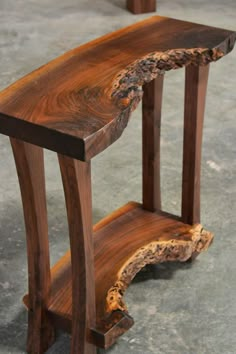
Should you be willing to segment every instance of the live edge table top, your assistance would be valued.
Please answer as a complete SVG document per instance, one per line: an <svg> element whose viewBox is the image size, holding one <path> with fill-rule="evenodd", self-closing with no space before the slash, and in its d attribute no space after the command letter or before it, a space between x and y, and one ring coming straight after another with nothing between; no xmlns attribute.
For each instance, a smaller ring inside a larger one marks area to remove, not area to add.
<svg viewBox="0 0 236 354"><path fill-rule="evenodd" d="M205 65L222 57L232 50L236 39L236 34L231 31L163 17L155 16L105 36L72 50L34 71L7 88L0 93L0 132L7 135L20 139L81 160L88 160L103 150L119 138L127 124L131 113L143 96L141 86L168 70L179 68L190 64L199 65Z"/></svg>

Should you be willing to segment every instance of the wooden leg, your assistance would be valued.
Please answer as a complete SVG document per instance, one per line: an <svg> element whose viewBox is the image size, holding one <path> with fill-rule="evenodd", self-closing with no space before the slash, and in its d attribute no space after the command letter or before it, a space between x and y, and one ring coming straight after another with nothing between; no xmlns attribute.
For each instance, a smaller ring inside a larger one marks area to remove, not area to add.
<svg viewBox="0 0 236 354"><path fill-rule="evenodd" d="M194 66L190 65L186 67L185 94L184 130L183 157L183 170L182 193L182 218L183 222L190 224L200 223L200 181L201 159L202 136L204 115L207 86L209 69L209 65L205 66Z"/></svg>
<svg viewBox="0 0 236 354"><path fill-rule="evenodd" d="M160 140L161 118L162 95L163 89L164 76L161 75L143 87L144 92L143 99L143 171L143 208L150 211L160 210L161 208L160 174Z"/></svg>
<svg viewBox="0 0 236 354"><path fill-rule="evenodd" d="M146 13L151 12L155 12L156 10L156 0L127 0L127 9L133 13L136 14Z"/></svg>
<svg viewBox="0 0 236 354"><path fill-rule="evenodd" d="M90 328L94 328L96 323L95 302L94 260L92 221L91 173L90 162L82 162L66 157L62 155L58 155L65 195L69 228L71 253L72 273L72 333L71 354L96 354L96 347L90 343Z"/></svg>
<svg viewBox="0 0 236 354"><path fill-rule="evenodd" d="M46 199L43 154L43 149L27 143L11 138L11 143L15 160L21 191L27 239L28 264L29 280L29 299L28 332L27 349L28 353L37 354L44 353L54 341L54 330L46 314L49 297L50 285L50 265L49 254L48 233Z"/></svg>

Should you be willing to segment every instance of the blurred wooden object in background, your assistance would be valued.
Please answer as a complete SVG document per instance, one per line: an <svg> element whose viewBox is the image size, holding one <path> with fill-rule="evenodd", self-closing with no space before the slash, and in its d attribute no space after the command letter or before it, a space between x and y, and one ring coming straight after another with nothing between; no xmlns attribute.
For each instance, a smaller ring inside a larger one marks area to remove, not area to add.
<svg viewBox="0 0 236 354"><path fill-rule="evenodd" d="M127 9L133 13L136 14L147 13L156 11L156 0L127 0Z"/></svg>

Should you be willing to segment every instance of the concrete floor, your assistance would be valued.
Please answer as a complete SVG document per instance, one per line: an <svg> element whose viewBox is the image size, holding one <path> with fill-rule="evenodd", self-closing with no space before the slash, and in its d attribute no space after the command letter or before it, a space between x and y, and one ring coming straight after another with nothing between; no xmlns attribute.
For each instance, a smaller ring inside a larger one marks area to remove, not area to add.
<svg viewBox="0 0 236 354"><path fill-rule="evenodd" d="M202 169L202 224L215 233L215 241L209 252L200 256L194 264L164 264L157 266L154 273L148 272L136 278L127 292L126 299L135 321L133 328L118 340L117 344L106 352L110 354L173 354L236 354L236 256L236 177L236 122L236 51L211 66L204 135ZM3 88L24 74L71 48L101 35L137 21L150 15L134 16L125 11L125 0L0 0L1 21L0 26L0 87ZM27 272L25 240L21 202L14 164L8 139L0 135L0 154L1 158L0 181L0 354L16 354L25 353L27 316L20 299L27 290ZM134 113L129 125L121 139L93 161L94 199L94 222L129 200L141 200L141 128L140 107ZM162 181L164 210L176 213L180 211L183 103L183 87L184 69L166 74L162 138ZM167 0L158 0L158 14L236 30L236 0ZM46 164L49 220L52 263L61 256L68 245L68 237L62 188L55 154L45 151ZM57 342L47 354L69 354L69 336L60 333Z"/></svg>

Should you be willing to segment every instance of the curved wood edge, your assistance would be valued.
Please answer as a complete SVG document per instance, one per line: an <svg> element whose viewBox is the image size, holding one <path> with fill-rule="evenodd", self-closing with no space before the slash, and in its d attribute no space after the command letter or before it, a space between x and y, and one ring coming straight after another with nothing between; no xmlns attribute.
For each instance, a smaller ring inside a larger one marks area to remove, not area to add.
<svg viewBox="0 0 236 354"><path fill-rule="evenodd" d="M125 292L132 280L139 271L148 264L154 264L169 261L179 261L184 262L191 258L192 255L207 250L213 240L213 234L203 229L202 225L196 224L189 232L192 238L185 240L180 240L172 239L174 240L152 242L138 249L127 261L118 272L115 284L111 287L107 293L106 304L106 310L108 314L118 310L123 311L128 313L128 310L123 298Z"/></svg>
<svg viewBox="0 0 236 354"><path fill-rule="evenodd" d="M2 133L83 161L88 161L105 149L120 137L128 122L131 113L136 107L142 97L141 86L168 70L192 64L197 65L204 65L209 62L214 61L232 50L236 39L236 34L231 31L158 16L155 16L100 38L68 52L11 85L0 93L0 129Z"/></svg>
<svg viewBox="0 0 236 354"><path fill-rule="evenodd" d="M143 97L143 91L142 87L167 71L174 70L191 65L198 66L205 66L218 60L228 53L233 49L235 42L235 34L233 33L229 38L215 48L194 48L190 49L182 48L173 49L161 52L152 52L136 60L115 75L110 86L106 91L106 97L108 105L112 103L118 108L116 114L110 122L100 130L86 138L85 143L85 149L84 154L86 162L87 161L104 150L113 143L120 137L127 126L132 113L137 107Z"/></svg>
<svg viewBox="0 0 236 354"><path fill-rule="evenodd" d="M59 154L58 157L65 196L70 240L71 258L72 282L72 329L71 354L79 353L96 354L96 348L91 342L91 337L90 328L94 326L96 322L95 297L94 266L94 250L93 243L92 220L91 170L91 164L75 160Z"/></svg>
<svg viewBox="0 0 236 354"><path fill-rule="evenodd" d="M219 48L194 48L190 49L181 48L177 49L174 49L162 52L153 52L137 60L121 71L114 78L110 92L112 98L118 106L125 107L132 105L131 111L135 109L137 104L142 99L142 91L141 87L145 84L155 79L157 76L162 75L167 71L184 67L189 65L202 66L218 60L224 56L223 50Z"/></svg>
<svg viewBox="0 0 236 354"><path fill-rule="evenodd" d="M98 347L107 348L114 344L118 337L127 331L134 323L133 319L127 311L125 304L119 310L119 303L108 312L107 309L110 305L107 300L109 289L113 289L117 282L121 280L120 287L117 291L121 291L121 300L123 301L124 292L137 272L145 265L166 261L185 261L189 257L193 257L208 247L212 239L212 235L204 230L202 230L200 225L193 226L181 223L180 218L164 212L151 213L145 210L141 204L134 202L130 202L106 217L94 226L95 271L96 297L96 321L90 324L91 341ZM62 329L71 333L72 327L73 308L71 294L71 266L70 253L66 253L52 269L52 280L51 299L48 311L55 327ZM79 219L76 211L74 209L75 220ZM23 300L28 307L27 297Z"/></svg>

